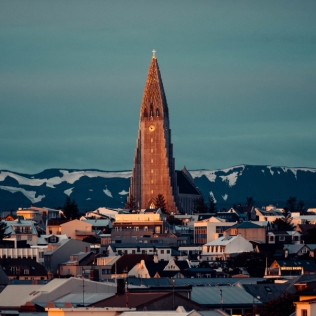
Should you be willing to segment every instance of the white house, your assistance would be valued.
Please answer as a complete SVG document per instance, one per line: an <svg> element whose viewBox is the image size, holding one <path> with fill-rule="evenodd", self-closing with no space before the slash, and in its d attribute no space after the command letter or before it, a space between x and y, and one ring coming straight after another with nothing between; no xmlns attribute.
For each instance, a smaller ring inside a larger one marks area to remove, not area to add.
<svg viewBox="0 0 316 316"><path fill-rule="evenodd" d="M202 252L200 256L201 261L213 261L217 259L224 260L228 258L236 255L243 252L249 252L253 251L253 245L247 240L240 235L235 236L219 237L219 238L206 244L202 246Z"/></svg>

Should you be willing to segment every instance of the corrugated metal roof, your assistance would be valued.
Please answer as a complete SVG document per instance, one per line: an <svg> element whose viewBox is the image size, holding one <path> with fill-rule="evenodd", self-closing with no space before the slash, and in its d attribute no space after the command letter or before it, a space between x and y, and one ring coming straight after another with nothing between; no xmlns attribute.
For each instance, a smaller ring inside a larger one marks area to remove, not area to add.
<svg viewBox="0 0 316 316"><path fill-rule="evenodd" d="M244 290L234 286L221 286L217 287L192 287L191 299L196 302L202 305L215 305L217 306L221 304L221 295L222 293L223 305L228 305L253 304L253 296Z"/></svg>
<svg viewBox="0 0 316 316"><path fill-rule="evenodd" d="M32 300L37 293L35 293L42 289L44 285L9 285L1 292L0 299L0 307L12 307L24 305L27 301L32 301Z"/></svg>
<svg viewBox="0 0 316 316"><path fill-rule="evenodd" d="M112 293L86 293L85 291L84 295L81 293L69 294L61 298L57 299L54 301L55 305L58 304L64 304L65 302L69 302L73 304L73 305L82 304L84 298L84 303L90 305L112 296L116 294Z"/></svg>

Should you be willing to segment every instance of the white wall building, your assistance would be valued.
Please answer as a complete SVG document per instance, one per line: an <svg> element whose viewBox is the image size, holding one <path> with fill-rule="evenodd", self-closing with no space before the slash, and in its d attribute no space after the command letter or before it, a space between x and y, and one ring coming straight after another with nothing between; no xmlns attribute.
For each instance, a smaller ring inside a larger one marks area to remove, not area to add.
<svg viewBox="0 0 316 316"><path fill-rule="evenodd" d="M202 246L202 252L199 258L203 261L213 261L217 259L225 260L230 257L243 252L249 252L253 251L253 247L251 243L240 235L236 235L238 236L233 236L221 237Z"/></svg>

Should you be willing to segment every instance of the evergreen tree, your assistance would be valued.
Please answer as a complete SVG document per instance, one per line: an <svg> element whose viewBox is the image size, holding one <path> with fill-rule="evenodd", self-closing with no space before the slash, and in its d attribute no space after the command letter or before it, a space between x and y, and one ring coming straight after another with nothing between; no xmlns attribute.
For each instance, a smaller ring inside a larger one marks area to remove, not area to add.
<svg viewBox="0 0 316 316"><path fill-rule="evenodd" d="M206 204L205 203L203 196L201 196L201 197L194 200L194 204L193 213L207 213L208 209Z"/></svg>
<svg viewBox="0 0 316 316"><path fill-rule="evenodd" d="M295 226L292 222L292 218L289 213L286 217L279 218L272 222L273 224L277 226L277 229L281 231L293 231Z"/></svg>
<svg viewBox="0 0 316 316"><path fill-rule="evenodd" d="M137 205L135 197L132 195L131 194L128 200L125 205L125 208L128 209L133 210L137 210Z"/></svg>
<svg viewBox="0 0 316 316"><path fill-rule="evenodd" d="M263 304L263 306L257 306L254 311L255 312L248 315L252 315L257 314L263 316L286 316L290 315L295 311L295 307L293 303L294 301L294 295L286 292L280 296L276 298L274 298Z"/></svg>
<svg viewBox="0 0 316 316"><path fill-rule="evenodd" d="M7 228L7 224L5 222L1 221L0 222L0 240L3 240L5 238L9 238L11 236L11 232L7 233L5 232Z"/></svg>
<svg viewBox="0 0 316 316"><path fill-rule="evenodd" d="M210 195L209 200L209 212L211 213L215 213L217 212L216 203L214 198L213 195Z"/></svg>
<svg viewBox="0 0 316 316"><path fill-rule="evenodd" d="M296 197L292 196L290 196L286 202L286 206L284 208L287 214L290 213L292 213L296 211Z"/></svg>
<svg viewBox="0 0 316 316"><path fill-rule="evenodd" d="M250 197L246 197L246 202L247 200L246 205L247 206L255 206L255 202L256 202L251 195Z"/></svg>
<svg viewBox="0 0 316 316"><path fill-rule="evenodd" d="M167 213L167 208L164 196L162 194L158 194L158 195L155 200L154 202L156 207L156 208L160 208L162 212L163 213Z"/></svg>
<svg viewBox="0 0 316 316"><path fill-rule="evenodd" d="M301 215L304 214L305 210L305 204L301 199L297 204L296 211L300 213Z"/></svg>
<svg viewBox="0 0 316 316"><path fill-rule="evenodd" d="M78 207L75 201L76 200L73 200L71 201L70 197L67 197L64 205L63 208L64 215L65 215L67 219L71 220L76 219L80 218L78 217L80 216Z"/></svg>

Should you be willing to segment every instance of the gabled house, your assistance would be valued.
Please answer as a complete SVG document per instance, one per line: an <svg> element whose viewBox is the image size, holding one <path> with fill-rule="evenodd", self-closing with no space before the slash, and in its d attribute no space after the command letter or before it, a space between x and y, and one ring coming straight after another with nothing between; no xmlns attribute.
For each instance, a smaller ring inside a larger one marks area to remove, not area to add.
<svg viewBox="0 0 316 316"><path fill-rule="evenodd" d="M297 258L304 255L308 254L310 251L309 247L307 245L303 244L284 244L284 249L283 247L284 253L284 257L289 259L292 258Z"/></svg>
<svg viewBox="0 0 316 316"><path fill-rule="evenodd" d="M39 224L46 225L46 220L58 218L61 218L63 214L64 213L60 210L42 207L43 208L37 207L32 206L28 208L19 208L16 213L17 213L17 216L21 216L22 217L26 220L32 220L38 223Z"/></svg>
<svg viewBox="0 0 316 316"><path fill-rule="evenodd" d="M251 243L240 235L234 236L224 236L217 239L202 246L202 252L200 256L201 261L208 261L225 260L230 257L232 257L240 253L245 252L249 252L253 251L253 247Z"/></svg>
<svg viewBox="0 0 316 316"><path fill-rule="evenodd" d="M58 269L59 263L68 261L70 255L77 252L90 252L90 244L79 240L73 239L62 239L59 243L55 244L49 244L47 250L44 254L44 265L47 271L50 271L52 274L59 273Z"/></svg>
<svg viewBox="0 0 316 316"><path fill-rule="evenodd" d="M154 260L142 260L138 263L128 272L128 276L140 278L159 278L163 277L176 278L183 278L184 276L183 271L190 268L188 261L182 261L171 259L168 261L162 260L158 261L156 257Z"/></svg>
<svg viewBox="0 0 316 316"><path fill-rule="evenodd" d="M232 222L227 222L223 219L218 217L210 217L212 218L205 219L194 223L194 244L198 245L202 245L211 241L215 240L219 237L223 236L225 230L229 227L233 226L236 223Z"/></svg>
<svg viewBox="0 0 316 316"><path fill-rule="evenodd" d="M94 267L94 263L95 255L93 252L77 252L79 253L72 254L69 256L69 260L65 262L59 264L59 275L62 276L75 276L75 277L79 275L83 276L87 273L86 270L88 270L89 274L89 279L90 277L90 270ZM99 279L95 280L99 282Z"/></svg>
<svg viewBox="0 0 316 316"><path fill-rule="evenodd" d="M253 223L252 222L244 221L245 222L238 223L228 228L225 232L225 236L232 236L241 235L241 236L249 241L252 241L258 243L265 243L266 241L266 228Z"/></svg>
<svg viewBox="0 0 316 316"><path fill-rule="evenodd" d="M299 276L305 274L315 274L316 272L316 263L312 260L299 260L301 259L294 260L281 259L277 260L274 260L270 267L266 269L264 278L277 278L281 277L286 278L291 278L295 276Z"/></svg>
<svg viewBox="0 0 316 316"><path fill-rule="evenodd" d="M87 237L96 237L96 233L97 232L93 231L93 226L90 222L82 221L81 221L77 219L60 224L60 234L64 234L68 236L68 238L80 240L82 240Z"/></svg>
<svg viewBox="0 0 316 316"><path fill-rule="evenodd" d="M48 235L52 234L59 235L61 234L61 229L60 225L69 221L68 219L62 218L57 218L55 219L51 219L47 220L46 227L46 234Z"/></svg>
<svg viewBox="0 0 316 316"><path fill-rule="evenodd" d="M299 244L301 241L301 233L297 231L269 231L267 235L267 243L270 244L275 244L279 243L284 244L294 243Z"/></svg>
<svg viewBox="0 0 316 316"><path fill-rule="evenodd" d="M257 221L268 221L272 222L279 218L283 218L284 217L284 213L281 210L272 208L268 210L264 209L255 208L256 216Z"/></svg>
<svg viewBox="0 0 316 316"><path fill-rule="evenodd" d="M4 222L7 226L5 232L6 234L10 233L11 234L9 238L4 238L4 240L14 240L15 242L15 246L17 241L25 240L29 245L37 245L38 233L35 226L33 221L29 220L23 220L19 218L17 220L11 221L1 221Z"/></svg>
<svg viewBox="0 0 316 316"><path fill-rule="evenodd" d="M138 242L144 238L149 238L153 237L153 234L160 234L169 232L169 226L167 222L163 220L161 214L156 212L144 212L146 213L130 214L117 214L116 218L111 231L111 238L114 243L131 243Z"/></svg>
<svg viewBox="0 0 316 316"><path fill-rule="evenodd" d="M167 245L143 244L138 243L130 244L113 244L113 243L108 246L108 256L114 256L126 254L141 254L156 255L159 260L169 260L174 257L180 256L180 252L179 252L177 247L172 247Z"/></svg>

